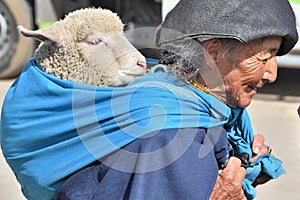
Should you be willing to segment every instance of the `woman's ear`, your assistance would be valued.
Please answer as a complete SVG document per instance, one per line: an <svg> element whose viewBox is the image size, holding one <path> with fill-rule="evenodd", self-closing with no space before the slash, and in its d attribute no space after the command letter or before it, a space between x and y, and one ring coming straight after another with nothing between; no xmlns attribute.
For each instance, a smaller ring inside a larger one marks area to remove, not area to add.
<svg viewBox="0 0 300 200"><path fill-rule="evenodd" d="M210 60L211 58L214 62L218 62L222 54L223 50L223 44L220 39L213 39L206 41L204 44L204 49L206 53L210 56Z"/></svg>

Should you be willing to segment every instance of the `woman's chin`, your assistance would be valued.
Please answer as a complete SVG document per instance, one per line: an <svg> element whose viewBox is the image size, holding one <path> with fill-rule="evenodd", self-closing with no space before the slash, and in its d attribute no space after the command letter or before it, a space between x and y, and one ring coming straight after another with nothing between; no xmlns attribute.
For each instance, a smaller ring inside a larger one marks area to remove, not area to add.
<svg viewBox="0 0 300 200"><path fill-rule="evenodd" d="M249 106L250 104L252 99L250 98L246 98L248 99L242 99L242 100L238 102L238 107L243 108L245 108Z"/></svg>
<svg viewBox="0 0 300 200"><path fill-rule="evenodd" d="M242 98L235 101L225 103L230 107L233 108L244 108L250 105L252 98Z"/></svg>

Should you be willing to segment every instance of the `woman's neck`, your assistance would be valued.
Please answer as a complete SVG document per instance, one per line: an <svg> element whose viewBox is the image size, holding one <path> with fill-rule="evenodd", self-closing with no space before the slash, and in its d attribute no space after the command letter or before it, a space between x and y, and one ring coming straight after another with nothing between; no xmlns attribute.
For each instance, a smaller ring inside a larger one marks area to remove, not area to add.
<svg viewBox="0 0 300 200"><path fill-rule="evenodd" d="M218 77L215 77L215 79L206 79L209 80L214 80L212 81L206 81L200 76L195 79L196 80L188 81L188 82L191 86L201 91L211 95L215 97L221 101L226 104L226 94L223 82L221 85L221 82L223 81L215 81L218 80L223 80Z"/></svg>

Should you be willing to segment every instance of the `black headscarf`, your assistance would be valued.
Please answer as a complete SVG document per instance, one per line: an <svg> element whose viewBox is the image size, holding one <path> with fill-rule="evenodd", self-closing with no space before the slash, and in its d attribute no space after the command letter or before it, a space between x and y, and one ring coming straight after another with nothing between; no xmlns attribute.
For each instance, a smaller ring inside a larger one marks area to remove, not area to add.
<svg viewBox="0 0 300 200"><path fill-rule="evenodd" d="M254 40L270 36L280 36L283 40L277 55L283 55L288 53L294 46L298 40L298 36L296 28L295 16L288 0L202 0L182 0L169 12L164 21L158 28L156 34L156 45L160 48L172 47L176 49L181 40L188 38L197 38L198 41L203 41L214 38L229 38L236 39L244 43Z"/></svg>

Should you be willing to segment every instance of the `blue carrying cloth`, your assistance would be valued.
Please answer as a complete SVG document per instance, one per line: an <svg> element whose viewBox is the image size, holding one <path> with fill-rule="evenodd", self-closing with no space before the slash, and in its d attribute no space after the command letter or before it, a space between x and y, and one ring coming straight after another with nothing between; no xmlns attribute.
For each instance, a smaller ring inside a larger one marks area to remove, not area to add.
<svg viewBox="0 0 300 200"><path fill-rule="evenodd" d="M168 73L150 73L138 79L126 87L117 88L113 87L97 87L59 79L40 70L36 65L34 59L31 59L24 68L23 72L10 88L5 98L2 110L1 123L1 142L2 150L7 162L14 172L22 188L24 195L29 199L52 199L59 187L65 182L68 177L77 171L117 150L138 138L155 131L172 128L209 128L219 126L226 126L228 137L231 142L239 147L238 151L247 153L251 156L251 145L253 138L253 132L246 110L242 109L231 109L227 106L212 96L199 91L179 81ZM281 165L274 165L275 157L269 156L259 158L253 168L257 174L266 169L271 169L268 174L275 178L284 172ZM246 191L254 195L251 186L253 175L250 181L243 183Z"/></svg>
<svg viewBox="0 0 300 200"><path fill-rule="evenodd" d="M256 196L256 189L252 185L252 184L260 174L264 172L266 174L272 178L275 179L281 175L286 173L284 169L281 164L283 163L280 160L269 154L261 156L247 167L246 172L246 176L242 183L247 199L254 199ZM238 155L248 154L250 159L252 156L252 150L251 148L253 140L253 131L248 113L244 111L241 116L240 116L242 120L238 120L234 121L235 125L233 126L229 123L224 126L227 132L228 139L230 143L236 150Z"/></svg>

